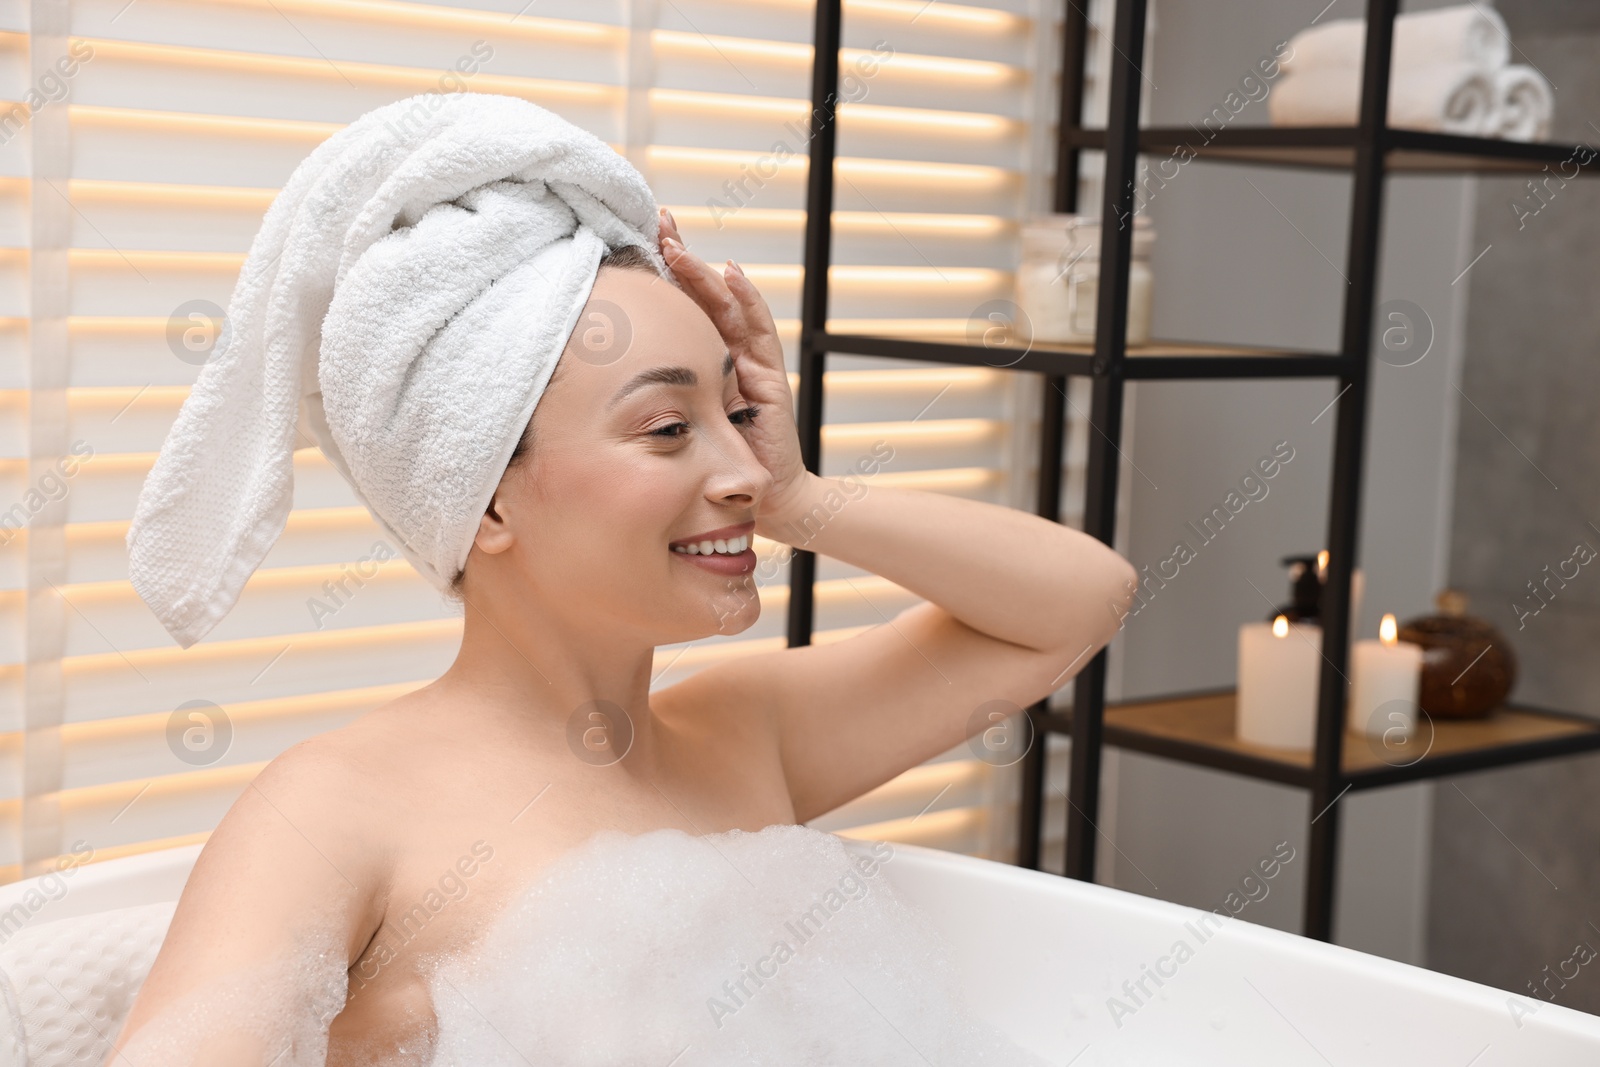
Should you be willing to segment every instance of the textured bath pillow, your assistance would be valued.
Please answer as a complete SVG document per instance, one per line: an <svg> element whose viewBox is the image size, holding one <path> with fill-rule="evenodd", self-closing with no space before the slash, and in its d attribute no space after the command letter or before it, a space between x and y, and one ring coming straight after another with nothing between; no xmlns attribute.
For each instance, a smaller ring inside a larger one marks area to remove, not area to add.
<svg viewBox="0 0 1600 1067"><path fill-rule="evenodd" d="M14 932L0 947L0 990L8 1019L0 1037L0 1063L22 1067L97 1067L108 1054L153 963L175 911L176 902L164 902L100 912L28 926Z"/></svg>

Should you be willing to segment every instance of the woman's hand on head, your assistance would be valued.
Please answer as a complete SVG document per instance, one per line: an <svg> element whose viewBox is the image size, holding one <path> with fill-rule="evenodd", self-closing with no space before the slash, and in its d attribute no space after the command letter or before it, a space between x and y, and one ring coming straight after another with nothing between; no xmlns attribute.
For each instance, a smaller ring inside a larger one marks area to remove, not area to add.
<svg viewBox="0 0 1600 1067"><path fill-rule="evenodd" d="M754 285L731 259L721 273L688 250L669 211L661 209L661 253L682 287L716 326L734 361L739 391L744 400L759 408L759 414L741 429L752 452L774 478L772 488L758 509L761 518L782 520L790 509L799 505L810 473L804 467L794 417L793 400L782 349L768 304Z"/></svg>

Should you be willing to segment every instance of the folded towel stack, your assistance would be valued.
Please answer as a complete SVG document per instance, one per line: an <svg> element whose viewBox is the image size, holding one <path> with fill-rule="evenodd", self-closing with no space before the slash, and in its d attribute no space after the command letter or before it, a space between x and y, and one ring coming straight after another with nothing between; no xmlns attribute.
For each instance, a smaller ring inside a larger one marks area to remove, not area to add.
<svg viewBox="0 0 1600 1067"><path fill-rule="evenodd" d="M1524 141L1542 138L1548 130L1554 104L1550 85L1533 67L1509 64L1511 47L1505 24L1494 10L1471 3L1399 16L1395 23L1388 123L1395 127ZM1280 62L1283 73L1268 99L1271 121L1278 126L1352 125L1357 123L1365 40L1365 20L1344 18L1302 31L1291 40L1289 54Z"/></svg>

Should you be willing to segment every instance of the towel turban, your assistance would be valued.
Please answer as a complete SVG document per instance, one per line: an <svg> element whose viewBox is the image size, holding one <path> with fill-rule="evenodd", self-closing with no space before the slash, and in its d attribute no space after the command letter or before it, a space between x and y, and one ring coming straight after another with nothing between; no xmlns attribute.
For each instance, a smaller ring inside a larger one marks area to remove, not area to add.
<svg viewBox="0 0 1600 1067"><path fill-rule="evenodd" d="M220 622L283 529L293 502L293 451L315 444L349 483L394 546L443 594L465 562L484 511L582 313L605 251L635 245L663 275L655 200L639 172L600 139L535 104L503 95L464 92L413 96L370 111L322 143L299 165L264 217L228 305L224 337L196 380L143 486L127 537L130 581L171 635L186 649Z"/></svg>

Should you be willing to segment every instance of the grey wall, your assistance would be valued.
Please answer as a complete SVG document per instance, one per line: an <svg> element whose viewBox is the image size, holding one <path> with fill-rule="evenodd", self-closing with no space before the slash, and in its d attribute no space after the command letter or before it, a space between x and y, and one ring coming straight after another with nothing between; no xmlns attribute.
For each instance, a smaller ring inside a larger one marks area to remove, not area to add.
<svg viewBox="0 0 1600 1067"><path fill-rule="evenodd" d="M1128 553L1137 566L1167 557L1185 522L1207 511L1279 440L1296 450L1264 500L1252 503L1129 624L1112 659L1126 697L1234 684L1238 624L1258 619L1288 593L1279 557L1324 548L1333 416L1334 384L1325 382L1139 384L1133 396ZM1427 611L1446 572L1464 288L1450 283L1470 260L1471 185L1455 178L1395 180L1389 187L1381 297L1407 299L1425 309L1438 334L1427 357L1411 368L1378 367L1373 385L1360 559L1368 584L1357 633L1372 636L1382 611L1403 617ZM1343 296L1350 182L1346 176L1191 163L1148 201L1156 229L1156 335L1336 350ZM1243 916L1279 928L1299 929L1308 798L1301 792L1122 753L1116 767L1114 883L1124 888L1210 908L1280 839L1294 842L1303 861L1288 866L1267 898ZM1335 937L1344 944L1418 963L1424 954L1432 787L1423 785L1342 800L1346 832ZM1200 119L1265 55L1317 13L1264 0L1237 0L1228 4L1158 3L1151 122L1174 125ZM1235 122L1265 124L1266 103L1252 103ZM1354 0L1340 0L1326 17L1356 13Z"/></svg>
<svg viewBox="0 0 1600 1067"><path fill-rule="evenodd" d="M1523 181L1480 179L1473 251L1491 249L1472 271L1463 392L1453 519L1451 581L1472 594L1474 609L1502 629L1521 662L1521 675L1512 699L1592 715L1600 712L1600 562L1588 566L1520 629L1514 601L1532 605L1526 584L1571 555L1579 540L1600 547L1600 422L1594 415L1600 383L1600 306L1593 284L1600 266L1600 181L1591 178L1548 187L1548 203L1520 226L1511 200L1534 204ZM1570 957L1579 942L1600 948L1600 761L1587 758L1460 778L1439 788L1435 814L1428 959L1438 969L1523 993ZM1503 0L1501 6L1523 61L1537 65L1556 86L1556 139L1600 144L1600 6L1581 0ZM1547 987L1560 1003L1600 1013L1600 967L1590 965L1568 984Z"/></svg>

